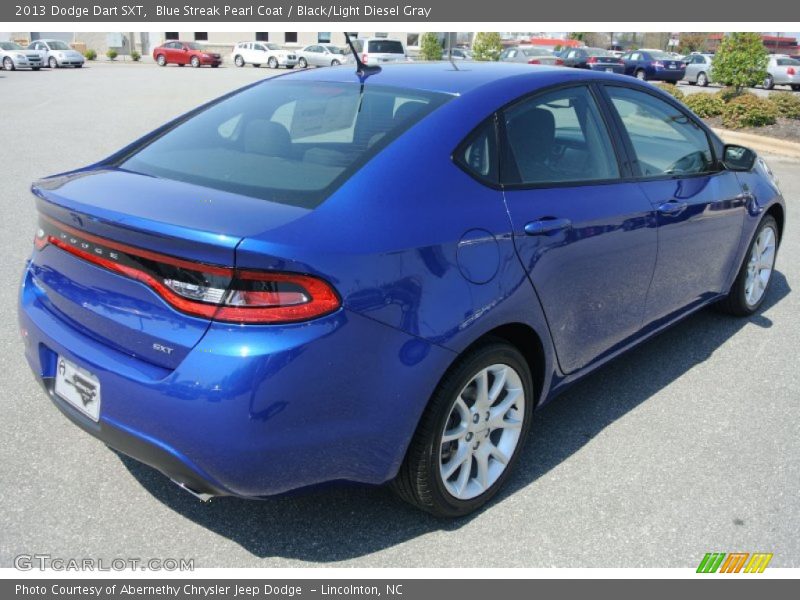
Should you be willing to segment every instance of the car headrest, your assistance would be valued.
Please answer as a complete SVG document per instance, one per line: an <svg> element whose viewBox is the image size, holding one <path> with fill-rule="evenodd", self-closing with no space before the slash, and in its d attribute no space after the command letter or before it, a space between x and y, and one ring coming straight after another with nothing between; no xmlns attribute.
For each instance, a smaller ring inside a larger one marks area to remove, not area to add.
<svg viewBox="0 0 800 600"><path fill-rule="evenodd" d="M263 119L257 119L249 122L246 126L243 139L245 152L271 156L280 156L284 157L288 154L291 143L291 138L287 129L281 124L271 121Z"/></svg>
<svg viewBox="0 0 800 600"><path fill-rule="evenodd" d="M507 131L512 148L519 161L524 154L528 160L542 161L550 154L555 138L555 125L553 113L543 108L533 108L513 118L507 125Z"/></svg>

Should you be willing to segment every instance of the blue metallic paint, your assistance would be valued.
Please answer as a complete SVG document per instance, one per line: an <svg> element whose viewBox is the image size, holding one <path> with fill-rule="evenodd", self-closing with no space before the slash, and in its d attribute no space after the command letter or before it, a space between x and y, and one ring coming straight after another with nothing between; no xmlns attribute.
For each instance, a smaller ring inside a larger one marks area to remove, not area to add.
<svg viewBox="0 0 800 600"><path fill-rule="evenodd" d="M88 368L103 382L103 403L100 424L80 423L100 438L106 426L165 450L216 492L259 497L337 478L378 484L394 477L425 405L444 372L465 349L496 328L512 326L527 335L529 348L541 346L536 372L540 406L579 377L715 298L730 287L760 214L746 211L738 176L763 208L784 202L764 173L724 174L692 180L632 181L536 190L506 190L482 184L454 164L450 155L469 132L504 104L547 86L586 81L634 82L627 78L581 70L475 65L460 71L441 65L389 66L366 82L439 91L460 96L423 119L378 154L313 211L115 170L111 159L35 186L40 211L87 231L136 246L208 263L303 272L325 277L339 292L344 306L333 314L302 324L259 326L208 322L176 312L144 285L77 261L52 247L35 252L23 279L19 316L31 368L46 384L54 374L57 353ZM572 228L535 237L525 234L525 224L544 217L568 218ZM346 81L357 79L348 67L292 73L292 79ZM672 196L687 201L687 209L675 216L657 216L657 207ZM158 356L148 347L153 340L166 340L176 348L174 356ZM678 279L692 283L683 291L673 289ZM181 475L158 463L173 478ZM54 396L62 411L72 410Z"/></svg>

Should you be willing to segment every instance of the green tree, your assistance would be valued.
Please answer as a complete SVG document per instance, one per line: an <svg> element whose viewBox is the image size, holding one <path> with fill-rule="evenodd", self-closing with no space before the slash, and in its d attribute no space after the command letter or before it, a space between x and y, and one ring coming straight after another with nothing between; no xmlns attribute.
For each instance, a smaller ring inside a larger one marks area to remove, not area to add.
<svg viewBox="0 0 800 600"><path fill-rule="evenodd" d="M680 34L679 41L679 52L686 54L697 51L698 52L702 52L706 50L708 34L700 32L684 32Z"/></svg>
<svg viewBox="0 0 800 600"><path fill-rule="evenodd" d="M502 50L502 45L499 33L495 32L477 32L473 42L472 51L474 60L479 61L498 61Z"/></svg>
<svg viewBox="0 0 800 600"><path fill-rule="evenodd" d="M440 60L442 57L442 46L436 34L432 32L426 32L422 34L420 41L420 57L424 60Z"/></svg>
<svg viewBox="0 0 800 600"><path fill-rule="evenodd" d="M732 86L739 92L746 87L750 87L764 80L769 59L768 53L763 44L760 34L747 32L734 32L724 37L714 58L711 75L712 81L728 86Z"/></svg>

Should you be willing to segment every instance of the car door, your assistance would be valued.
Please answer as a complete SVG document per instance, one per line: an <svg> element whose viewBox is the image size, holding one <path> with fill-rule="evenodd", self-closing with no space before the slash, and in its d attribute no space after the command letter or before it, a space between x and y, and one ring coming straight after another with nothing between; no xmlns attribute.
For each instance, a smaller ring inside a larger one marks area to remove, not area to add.
<svg viewBox="0 0 800 600"><path fill-rule="evenodd" d="M630 75L634 75L637 69L642 58L642 54L638 52L632 52L625 61L625 74Z"/></svg>
<svg viewBox="0 0 800 600"><path fill-rule="evenodd" d="M746 206L746 197L736 174L724 169L706 130L679 104L648 90L612 85L603 85L621 126L631 159L633 172L643 193L656 213L659 245L658 258L645 309L645 322L652 323L723 292L732 269L742 233Z"/></svg>
<svg viewBox="0 0 800 600"><path fill-rule="evenodd" d="M182 56L183 52L182 48L182 44L178 42L171 42L165 45L167 61L174 64L181 64Z"/></svg>
<svg viewBox="0 0 800 600"><path fill-rule="evenodd" d="M694 55L689 58L686 62L686 68L684 76L684 79L690 82L696 82L698 75L702 67L703 61L700 60L702 57L698 55Z"/></svg>
<svg viewBox="0 0 800 600"><path fill-rule="evenodd" d="M562 371L568 374L585 366L635 335L642 321L646 295L655 264L657 247L653 209L636 184L625 180L625 165L619 161L615 140L599 105L594 88L584 83L534 95L515 104L501 113L501 175L516 248L545 312Z"/></svg>

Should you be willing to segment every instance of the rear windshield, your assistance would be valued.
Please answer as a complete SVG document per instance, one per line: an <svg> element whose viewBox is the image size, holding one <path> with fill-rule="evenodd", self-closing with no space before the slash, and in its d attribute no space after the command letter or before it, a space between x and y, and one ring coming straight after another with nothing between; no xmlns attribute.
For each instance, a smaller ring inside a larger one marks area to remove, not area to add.
<svg viewBox="0 0 800 600"><path fill-rule="evenodd" d="M648 52L652 58L658 60L675 60L674 56L665 52L657 51Z"/></svg>
<svg viewBox="0 0 800 600"><path fill-rule="evenodd" d="M777 65L782 66L800 66L800 61L794 59L788 58L780 58L782 59L777 59Z"/></svg>
<svg viewBox="0 0 800 600"><path fill-rule="evenodd" d="M526 56L551 56L551 53L543 49L533 48L522 49L523 54Z"/></svg>
<svg viewBox="0 0 800 600"><path fill-rule="evenodd" d="M247 89L215 104L176 126L149 144L122 159L117 166L137 173L177 180L226 191L309 208L315 207L381 149L415 123L449 99L448 95L357 83L299 82L271 80Z"/></svg>
<svg viewBox="0 0 800 600"><path fill-rule="evenodd" d="M404 54L404 50L402 42L394 40L373 40L368 42L368 53Z"/></svg>
<svg viewBox="0 0 800 600"><path fill-rule="evenodd" d="M604 56L611 56L609 51L599 48L584 48L588 55L597 57Z"/></svg>
<svg viewBox="0 0 800 600"><path fill-rule="evenodd" d="M70 47L65 43L61 41L53 40L55 41L48 41L47 44L51 50L70 50Z"/></svg>

